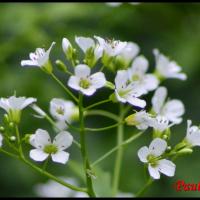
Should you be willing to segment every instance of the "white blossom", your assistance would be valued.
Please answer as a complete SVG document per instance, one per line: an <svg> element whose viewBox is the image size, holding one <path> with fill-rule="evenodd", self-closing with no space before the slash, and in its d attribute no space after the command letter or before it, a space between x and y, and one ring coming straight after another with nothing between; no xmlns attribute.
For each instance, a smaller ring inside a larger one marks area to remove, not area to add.
<svg viewBox="0 0 200 200"><path fill-rule="evenodd" d="M160 158L163 154L165 151L167 147L167 145L166 141L159 138L155 138L151 143L149 147L145 146L139 149L138 154L138 156L141 162L148 163L148 170L150 174L150 176L154 179L160 179L160 173L162 173L170 177L174 176L176 167L174 163L169 160Z"/></svg>
<svg viewBox="0 0 200 200"><path fill-rule="evenodd" d="M0 134L0 147L2 147L2 144L3 138L2 134Z"/></svg>
<svg viewBox="0 0 200 200"><path fill-rule="evenodd" d="M164 87L159 87L155 92L153 97L152 100L153 111L158 115L166 117L168 120L176 124L180 124L182 121L182 117L180 117L184 114L185 110L183 103L179 100L175 99L171 100L169 100L165 102L167 95L167 89Z"/></svg>
<svg viewBox="0 0 200 200"><path fill-rule="evenodd" d="M95 73L91 75L90 76L91 70L87 65L82 64L75 66L75 75L71 76L68 82L69 87L70 87L76 90L80 91L84 94L88 96L89 96L93 95L96 91L98 89L106 85L106 79L104 73L100 72Z"/></svg>
<svg viewBox="0 0 200 200"><path fill-rule="evenodd" d="M146 89L146 93L155 89L158 87L159 82L155 75L151 74L146 74L148 67L149 64L147 59L143 56L138 56L133 60L131 68L128 69L129 77L131 81L138 81L142 88L143 87L145 91Z"/></svg>
<svg viewBox="0 0 200 200"><path fill-rule="evenodd" d="M36 185L34 189L35 189L36 194L40 197L59 197L57 198L66 197L88 197L87 193L74 191L52 180L49 180L45 183L41 183ZM73 185L78 186L77 182L74 178L70 178L60 177L59 178L68 183Z"/></svg>
<svg viewBox="0 0 200 200"><path fill-rule="evenodd" d="M91 48L93 48L94 52L95 59L97 60L101 57L103 52L103 48L101 47L100 46L100 45L95 43L95 42L92 38L88 37L75 37L75 39L76 43L77 43L84 53L88 53L86 52Z"/></svg>
<svg viewBox="0 0 200 200"><path fill-rule="evenodd" d="M78 115L78 110L77 106L75 106L73 102L64 100L62 99L57 98L53 98L50 103L50 111L51 115L55 118L56 122L56 126L59 130L63 130L67 128L67 126L66 122L69 123Z"/></svg>
<svg viewBox="0 0 200 200"><path fill-rule="evenodd" d="M176 78L182 80L186 80L187 78L186 74L182 73L181 72L181 67L174 61L172 61L168 58L162 54L160 53L158 49L154 49L153 52L155 56L156 64L156 68L158 75L162 76L160 77L171 78Z"/></svg>
<svg viewBox="0 0 200 200"><path fill-rule="evenodd" d="M35 52L29 54L30 60L22 60L21 63L22 66L33 66L42 67L46 65L48 63L49 59L49 55L52 48L55 44L55 42L52 42L51 46L50 47L46 52L45 49L41 48L37 48Z"/></svg>
<svg viewBox="0 0 200 200"><path fill-rule="evenodd" d="M154 130L161 132L165 131L166 130L175 124L173 123L169 123L169 121L166 117L162 116L158 116L160 115L156 116L155 118L150 118L148 122L149 122L148 124L149 126L154 128Z"/></svg>
<svg viewBox="0 0 200 200"><path fill-rule="evenodd" d="M149 113L148 114L145 110L141 110L141 111L135 113L127 117L125 120L126 121L128 125L134 125L140 130L146 130L148 128L151 121L151 117Z"/></svg>
<svg viewBox="0 0 200 200"><path fill-rule="evenodd" d="M127 42L123 42L118 40L114 40L104 39L98 36L94 36L97 40L99 43L100 47L104 50L105 54L111 57L116 56L123 52L123 51L127 44Z"/></svg>
<svg viewBox="0 0 200 200"><path fill-rule="evenodd" d="M11 121L18 123L20 120L21 115L21 111L26 107L37 101L38 100L34 98L18 97L12 96L8 98L1 98L0 101L0 107L4 109L8 114Z"/></svg>
<svg viewBox="0 0 200 200"><path fill-rule="evenodd" d="M71 101L58 98L53 98L50 102L50 112L53 117L57 120L60 121L64 121L71 122L72 119L75 114L76 114L77 110L77 105L76 107L72 101Z"/></svg>
<svg viewBox="0 0 200 200"><path fill-rule="evenodd" d="M137 82L132 82L130 83L128 75L128 72L125 70L119 70L115 78L115 93L116 97L120 102L125 103L127 102L131 104L132 105L137 106L143 108L146 106L146 102L145 101L138 98L139 97L146 92L145 91Z"/></svg>
<svg viewBox="0 0 200 200"><path fill-rule="evenodd" d="M187 131L186 138L185 138L188 143L192 146L200 146L200 130L198 126L190 126L192 125L192 121L191 120L187 120Z"/></svg>
<svg viewBox="0 0 200 200"><path fill-rule="evenodd" d="M70 146L71 146L73 139L73 138L69 132L64 131L60 132L54 139L52 144L51 139L48 132L44 130L40 129L37 129L35 134L31 135L30 140L30 144L36 148L30 151L30 156L33 160L38 161L43 161L49 157L47 156L51 156L52 160L55 162L61 163L64 164L68 161L69 157L69 153L65 152L64 150Z"/></svg>

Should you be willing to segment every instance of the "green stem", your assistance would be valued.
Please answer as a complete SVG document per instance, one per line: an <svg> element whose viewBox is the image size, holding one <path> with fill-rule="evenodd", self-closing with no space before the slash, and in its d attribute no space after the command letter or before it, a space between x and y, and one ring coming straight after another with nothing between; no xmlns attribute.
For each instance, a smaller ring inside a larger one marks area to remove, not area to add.
<svg viewBox="0 0 200 200"><path fill-rule="evenodd" d="M23 149L22 148L20 136L19 132L18 125L15 125L15 128L17 140L19 151L20 156L24 158Z"/></svg>
<svg viewBox="0 0 200 200"><path fill-rule="evenodd" d="M108 157L113 153L119 149L119 148L123 146L123 147L135 140L143 134L143 132L140 132L136 134L131 137L123 142L123 143L117 146L116 146L102 156L91 164L91 167L93 167Z"/></svg>
<svg viewBox="0 0 200 200"><path fill-rule="evenodd" d="M99 71L102 72L105 67L105 65L103 65L100 69Z"/></svg>
<svg viewBox="0 0 200 200"><path fill-rule="evenodd" d="M103 100L93 104L85 108L84 110L88 110L99 105L112 101L109 99L105 99L107 100Z"/></svg>
<svg viewBox="0 0 200 200"><path fill-rule="evenodd" d="M119 121L119 117L116 115L107 111L101 110L89 110L91 111L87 111L84 113L86 116L93 115L98 115L107 117L114 120L118 122Z"/></svg>
<svg viewBox="0 0 200 200"><path fill-rule="evenodd" d="M112 190L113 196L117 196L116 195L118 191L120 177L120 173L122 161L123 155L123 146L122 146L118 148L115 162L115 165L113 177L113 186ZM123 142L123 138L124 128L123 124L119 124L117 130L117 145L121 145ZM123 119L123 106L124 105L120 104L120 109L119 116L121 122Z"/></svg>
<svg viewBox="0 0 200 200"><path fill-rule="evenodd" d="M88 191L84 188L81 188L77 187L65 182L65 181L62 180L49 173L38 167L33 164L24 158L21 158L21 160L32 168L34 169L43 175L44 175L53 180L59 183L64 186L76 191L86 192Z"/></svg>
<svg viewBox="0 0 200 200"><path fill-rule="evenodd" d="M1 148L0 147L0 152L1 152L11 157L19 159L19 156L16 155Z"/></svg>
<svg viewBox="0 0 200 200"><path fill-rule="evenodd" d="M72 99L76 102L78 102L78 100L71 92L57 77L52 73L51 74L52 78L65 90L68 95L72 97Z"/></svg>
<svg viewBox="0 0 200 200"><path fill-rule="evenodd" d="M145 185L136 193L135 197L138 197L142 195L146 190L153 182L153 179L149 178Z"/></svg>
<svg viewBox="0 0 200 200"><path fill-rule="evenodd" d="M85 173L86 178L87 190L89 191L87 191L90 197L95 197L95 194L93 188L92 179L88 172L92 170L91 169L88 158L86 146L85 135L84 118L83 98L83 96L80 92L79 95L79 112L80 130L80 134L81 152L83 160L83 165Z"/></svg>
<svg viewBox="0 0 200 200"><path fill-rule="evenodd" d="M122 122L120 123L116 123L116 124L101 128L85 128L85 130L93 132L97 132L111 129L116 127L120 125L120 124L124 124Z"/></svg>

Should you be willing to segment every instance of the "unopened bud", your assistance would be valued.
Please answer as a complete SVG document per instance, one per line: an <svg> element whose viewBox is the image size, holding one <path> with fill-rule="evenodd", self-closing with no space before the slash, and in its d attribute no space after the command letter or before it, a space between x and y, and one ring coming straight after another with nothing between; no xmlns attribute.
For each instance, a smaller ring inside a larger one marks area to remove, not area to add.
<svg viewBox="0 0 200 200"><path fill-rule="evenodd" d="M9 123L9 128L14 128L14 123L12 122Z"/></svg>
<svg viewBox="0 0 200 200"><path fill-rule="evenodd" d="M0 132L2 133L6 130L5 129L2 125L0 128Z"/></svg>
<svg viewBox="0 0 200 200"><path fill-rule="evenodd" d="M16 141L16 137L15 136L11 136L10 135L9 140L12 142Z"/></svg>
<svg viewBox="0 0 200 200"><path fill-rule="evenodd" d="M60 60L56 60L56 63L57 67L60 71L67 72L68 70L67 71L67 66Z"/></svg>

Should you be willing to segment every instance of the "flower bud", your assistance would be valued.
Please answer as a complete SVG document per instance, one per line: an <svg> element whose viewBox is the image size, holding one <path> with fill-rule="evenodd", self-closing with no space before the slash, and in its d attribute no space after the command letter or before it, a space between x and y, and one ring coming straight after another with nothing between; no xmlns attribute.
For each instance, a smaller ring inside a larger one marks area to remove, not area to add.
<svg viewBox="0 0 200 200"><path fill-rule="evenodd" d="M6 129L2 126L0 126L0 131L2 134L5 130Z"/></svg>
<svg viewBox="0 0 200 200"><path fill-rule="evenodd" d="M9 141L14 142L16 141L16 137L14 136L10 136L9 139Z"/></svg>
<svg viewBox="0 0 200 200"><path fill-rule="evenodd" d="M112 82L106 81L106 83L105 87L109 88L113 90L115 89L115 86Z"/></svg>
<svg viewBox="0 0 200 200"><path fill-rule="evenodd" d="M56 60L56 64L58 69L63 72L67 72L68 71L66 65L60 60Z"/></svg>

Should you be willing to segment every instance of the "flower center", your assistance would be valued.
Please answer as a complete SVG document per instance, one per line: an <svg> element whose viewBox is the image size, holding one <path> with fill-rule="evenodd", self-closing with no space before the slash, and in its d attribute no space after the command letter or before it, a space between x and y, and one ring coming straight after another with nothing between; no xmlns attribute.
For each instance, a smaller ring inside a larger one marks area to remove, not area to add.
<svg viewBox="0 0 200 200"><path fill-rule="evenodd" d="M81 79L79 83L79 86L85 89L88 89L91 84L90 83L87 79Z"/></svg>
<svg viewBox="0 0 200 200"><path fill-rule="evenodd" d="M132 76L132 81L136 81L140 80L140 76L136 74Z"/></svg>
<svg viewBox="0 0 200 200"><path fill-rule="evenodd" d="M56 146L53 144L49 144L50 145L46 145L44 148L44 152L49 154L53 154L57 153L58 149L57 146Z"/></svg>
<svg viewBox="0 0 200 200"><path fill-rule="evenodd" d="M64 115L64 108L62 107L58 107L56 110L56 112L60 115Z"/></svg>
<svg viewBox="0 0 200 200"><path fill-rule="evenodd" d="M158 163L157 162L157 158L153 155L151 154L147 156L148 163L153 167L156 167Z"/></svg>

